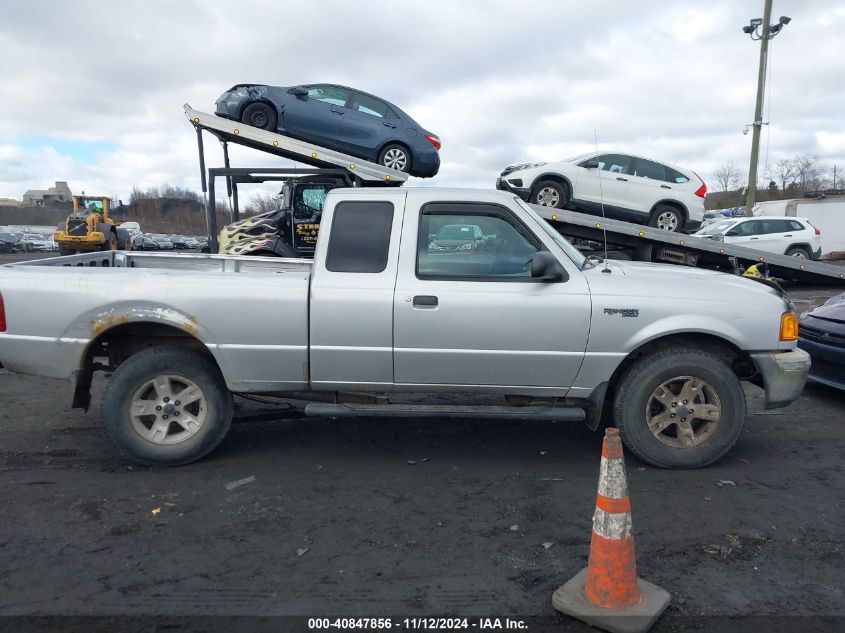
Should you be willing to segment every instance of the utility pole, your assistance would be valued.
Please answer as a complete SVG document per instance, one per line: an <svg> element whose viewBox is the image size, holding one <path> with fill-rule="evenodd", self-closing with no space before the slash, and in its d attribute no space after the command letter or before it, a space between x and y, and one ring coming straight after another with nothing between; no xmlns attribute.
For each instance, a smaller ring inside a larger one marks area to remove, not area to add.
<svg viewBox="0 0 845 633"><path fill-rule="evenodd" d="M772 0L765 0L762 24L762 36L760 40L760 53L755 111L753 123L751 152L745 215L752 216L752 209L756 200L757 175L758 167L759 145L762 123L762 115L768 47L772 4Z"/></svg>
<svg viewBox="0 0 845 633"><path fill-rule="evenodd" d="M750 217L756 200L757 178L760 134L763 123L762 115L769 40L779 33L782 28L792 20L788 17L782 15L776 25L770 25L772 6L772 0L764 0L764 14L762 19L752 19L748 25L743 27L743 31L750 36L752 40L760 40L760 53L756 100L754 120L752 124L752 143L747 190L745 215Z"/></svg>

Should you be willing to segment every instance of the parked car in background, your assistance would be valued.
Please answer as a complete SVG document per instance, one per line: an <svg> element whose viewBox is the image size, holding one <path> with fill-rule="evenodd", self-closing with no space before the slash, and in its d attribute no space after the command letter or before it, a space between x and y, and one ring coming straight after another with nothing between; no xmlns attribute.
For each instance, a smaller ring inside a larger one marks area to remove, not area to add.
<svg viewBox="0 0 845 633"><path fill-rule="evenodd" d="M50 252L58 250L58 246L52 237L34 233L27 233L20 237L18 244L18 249L29 252Z"/></svg>
<svg viewBox="0 0 845 633"><path fill-rule="evenodd" d="M815 227L805 218L780 218L774 217L752 218L740 217L742 218L727 218L713 223L696 232L694 236L750 247L758 250L777 253L807 259L818 259L821 254L820 230Z"/></svg>
<svg viewBox="0 0 845 633"><path fill-rule="evenodd" d="M174 250L174 243L168 238L160 237L155 239L156 246L158 250Z"/></svg>
<svg viewBox="0 0 845 633"><path fill-rule="evenodd" d="M173 245L174 249L188 249L187 242L187 238L181 235L177 235L173 234L169 238Z"/></svg>
<svg viewBox="0 0 845 633"><path fill-rule="evenodd" d="M440 164L439 151L441 142L438 136L426 130L394 104L364 92L340 85L320 84L281 87L258 84L237 84L220 96L216 103L216 114L253 126L332 148L387 167L422 177L432 177L438 172Z"/></svg>
<svg viewBox="0 0 845 633"><path fill-rule="evenodd" d="M19 235L11 232L0 232L0 253L11 253L18 250Z"/></svg>
<svg viewBox="0 0 845 633"><path fill-rule="evenodd" d="M483 234L481 229L478 225L460 224L449 224L439 229L434 238L429 245L429 250L438 251L464 252L466 253L474 251L483 240Z"/></svg>
<svg viewBox="0 0 845 633"><path fill-rule="evenodd" d="M799 331L798 346L810 354L812 362L809 374L810 380L845 390L845 293L829 298L823 305L801 315L799 322Z"/></svg>
<svg viewBox="0 0 845 633"><path fill-rule="evenodd" d="M704 181L692 171L642 157L614 152L591 152L557 162L521 164L510 166L503 170L496 183L497 188L515 193L528 202L548 207L569 208L589 213L645 224L668 231L694 230L700 227L704 213L704 199L707 190Z"/></svg>

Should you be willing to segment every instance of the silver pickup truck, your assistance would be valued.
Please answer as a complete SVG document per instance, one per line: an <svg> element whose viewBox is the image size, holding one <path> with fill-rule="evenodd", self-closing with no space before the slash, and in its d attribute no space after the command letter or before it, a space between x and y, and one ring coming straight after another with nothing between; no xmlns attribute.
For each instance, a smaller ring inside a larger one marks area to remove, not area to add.
<svg viewBox="0 0 845 633"><path fill-rule="evenodd" d="M802 393L810 358L796 347L797 324L790 302L781 291L748 278L676 266L586 259L522 201L506 192L432 188L334 189L327 198L314 260L113 252L57 258L0 267L0 364L10 371L69 379L74 385L73 406L88 408L93 372L111 374L102 401L102 418L109 437L122 454L147 464L182 464L205 456L225 438L233 414L232 393L265 392L302 401L307 414L320 416L443 415L584 421L592 428L608 421L618 426L629 449L652 465L680 468L701 467L721 457L738 440L745 418L744 380L765 388L768 407L783 407Z"/></svg>

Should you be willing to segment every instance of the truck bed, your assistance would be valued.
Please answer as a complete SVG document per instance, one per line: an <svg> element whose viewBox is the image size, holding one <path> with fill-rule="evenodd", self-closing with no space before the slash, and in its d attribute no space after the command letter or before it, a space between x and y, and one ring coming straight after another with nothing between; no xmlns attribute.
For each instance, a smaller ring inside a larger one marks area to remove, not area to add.
<svg viewBox="0 0 845 633"><path fill-rule="evenodd" d="M306 384L308 329L308 297L312 264L311 260L201 254L165 254L113 251L58 257L0 266L0 285L5 306L7 328L0 338L0 352L7 370L72 379L82 365L84 356L102 336L125 336L140 332L144 340L173 336L190 336L206 346L217 362L233 391L262 391L297 388Z"/></svg>

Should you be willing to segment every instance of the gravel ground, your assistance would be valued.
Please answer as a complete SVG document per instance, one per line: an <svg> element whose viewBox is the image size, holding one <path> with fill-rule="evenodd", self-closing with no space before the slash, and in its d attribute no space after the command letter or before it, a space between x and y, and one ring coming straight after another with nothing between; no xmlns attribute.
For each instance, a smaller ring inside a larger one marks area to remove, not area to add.
<svg viewBox="0 0 845 633"><path fill-rule="evenodd" d="M550 594L586 564L601 437L575 424L542 422L358 419L339 421L305 418L284 409L242 402L232 431L217 451L199 463L163 471L133 466L112 455L96 412L71 411L69 383L0 372L0 629L58 630L72 621L19 620L10 616L54 615L105 616L110 631L140 622L143 631L195 628L198 618L177 621L168 629L150 628L143 616L416 615L518 616L539 618L529 630L591 630L554 613ZM728 456L710 468L688 472L658 470L627 456L640 575L670 591L673 603L654 631L729 630L729 623L713 616L743 616L741 630L841 631L845 625L843 528L845 411L843 393L810 384L801 399L784 410L764 411L761 390L747 386L749 414L743 435ZM834 292L831 288L794 289L799 308L815 305ZM95 630L84 619L76 630ZM103 385L95 384L95 403Z"/></svg>

